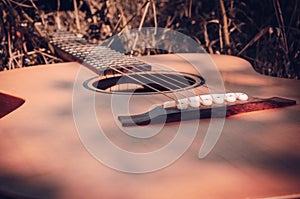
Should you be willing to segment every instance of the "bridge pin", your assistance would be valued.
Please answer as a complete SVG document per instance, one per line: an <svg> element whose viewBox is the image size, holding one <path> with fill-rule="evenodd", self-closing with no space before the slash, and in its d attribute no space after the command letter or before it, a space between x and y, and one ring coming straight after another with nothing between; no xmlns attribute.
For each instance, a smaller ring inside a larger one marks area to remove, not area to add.
<svg viewBox="0 0 300 199"><path fill-rule="evenodd" d="M194 97L190 97L189 100L189 105L194 108L198 108L200 105L200 97L198 96L192 96Z"/></svg>
<svg viewBox="0 0 300 199"><path fill-rule="evenodd" d="M248 100L248 95L244 93L236 93L236 97L239 99L237 100L246 101Z"/></svg>
<svg viewBox="0 0 300 199"><path fill-rule="evenodd" d="M177 109L182 110L187 109L189 104L188 99L186 98L182 99L179 99L177 105Z"/></svg>
<svg viewBox="0 0 300 199"><path fill-rule="evenodd" d="M227 93L226 95L225 93L225 98L227 102L235 102L236 100L236 95L233 93Z"/></svg>
<svg viewBox="0 0 300 199"><path fill-rule="evenodd" d="M214 103L219 104L225 103L224 102L224 94L212 94L212 98Z"/></svg>
<svg viewBox="0 0 300 199"><path fill-rule="evenodd" d="M201 102L204 106L208 106L212 105L212 96L210 95L201 95L199 96L201 100Z"/></svg>

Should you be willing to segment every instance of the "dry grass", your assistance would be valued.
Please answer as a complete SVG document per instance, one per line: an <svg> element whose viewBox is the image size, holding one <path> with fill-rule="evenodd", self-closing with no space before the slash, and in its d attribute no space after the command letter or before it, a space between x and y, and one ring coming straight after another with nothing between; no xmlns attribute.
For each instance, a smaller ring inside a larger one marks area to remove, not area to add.
<svg viewBox="0 0 300 199"><path fill-rule="evenodd" d="M63 29L84 34L89 40L98 43L115 34L128 29L154 26L174 29L190 36L198 42L210 53L238 55L249 60L257 71L268 75L293 78L300 78L300 4L298 0L285 1L281 0L185 0L89 0L55 0L52 4L45 0L1 0L0 5L0 36L1 42L0 57L0 70L10 69L40 64L60 62L60 60L45 41L40 39L45 33L58 29ZM150 52L139 52L143 54Z"/></svg>

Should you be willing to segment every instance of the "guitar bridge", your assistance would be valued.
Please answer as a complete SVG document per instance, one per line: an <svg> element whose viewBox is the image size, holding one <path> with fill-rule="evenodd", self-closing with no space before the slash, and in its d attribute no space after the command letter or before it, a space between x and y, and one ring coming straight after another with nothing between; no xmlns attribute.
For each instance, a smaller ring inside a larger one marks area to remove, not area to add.
<svg viewBox="0 0 300 199"><path fill-rule="evenodd" d="M128 116L119 116L118 119L121 122L122 126L135 126L152 124L159 123L163 123L176 122L185 120L202 119L211 118L212 116L216 118L228 117L234 115L243 113L256 111L270 109L278 108L295 105L297 101L288 99L276 97L265 99L253 98L246 102L228 103L222 105L210 106L201 106L198 108L194 108L190 107L186 109L181 110L175 107L166 109L162 106L158 106L148 112L140 114ZM226 111L224 114L224 107Z"/></svg>

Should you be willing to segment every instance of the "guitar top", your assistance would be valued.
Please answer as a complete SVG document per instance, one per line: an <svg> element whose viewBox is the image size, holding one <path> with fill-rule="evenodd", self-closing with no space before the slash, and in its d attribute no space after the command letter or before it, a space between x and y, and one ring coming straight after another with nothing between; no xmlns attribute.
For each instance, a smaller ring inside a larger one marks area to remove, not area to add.
<svg viewBox="0 0 300 199"><path fill-rule="evenodd" d="M123 67L129 63L115 62L109 64L112 68L99 67L95 69L95 63L78 60L89 67L76 62L39 66L0 72L0 91L3 95L20 99L20 103L5 114L0 120L0 195L22 198L242 198L257 198L287 196L297 198L300 193L300 145L299 88L300 84L299 80L283 79L263 76L255 72L249 63L242 59L230 56L214 55L208 57L216 64L224 82L223 104L215 107L224 107L232 105L231 112L233 116L226 118L203 119L201 110L207 109L205 97L213 87L204 87L212 84L215 77L207 61L208 55L200 54L142 56L137 60L129 60L142 67ZM183 131L178 141L179 145L195 132L194 138L183 154L166 167L145 173L133 174L133 169L147 168L156 163L147 159L135 165L123 156L116 157L114 152L107 150L105 139L107 138L120 148L132 152L145 154L162 149L176 137L179 131ZM122 125L122 121L137 124L132 118L140 114L152 112L159 107L165 117L175 118L168 113L174 111L180 119L188 110L197 110L198 118L185 118L166 123L154 122L144 126ZM211 151L203 158L199 159L198 154L210 128L214 128L213 121L223 121L220 137ZM263 103L263 107L268 105L272 109L243 107L243 111L234 114L236 104ZM99 141L97 133L91 134L94 119L106 137ZM168 79L180 76L175 82L162 86L157 83L163 76ZM245 101L238 100L238 95L234 95L236 102L225 102L233 97L227 93L242 93L247 95ZM186 58L204 69L205 75L191 67ZM185 102L183 95L196 98L193 105L192 100ZM169 66L173 72L163 70L157 66ZM91 109L86 102L90 100L90 95L94 101ZM116 166L112 167L101 160L112 161ZM156 77L156 84L147 80ZM159 132L147 138L147 133ZM175 90L177 98L169 92ZM186 93L191 91L196 94L190 96ZM134 137L135 133L146 137ZM185 88L178 86L186 82ZM101 148L99 154L93 152ZM129 95L131 90L135 90L134 94ZM90 109L94 114L88 115ZM95 144L86 146L87 142ZM116 167L125 168L119 171ZM120 84L123 80L127 85Z"/></svg>

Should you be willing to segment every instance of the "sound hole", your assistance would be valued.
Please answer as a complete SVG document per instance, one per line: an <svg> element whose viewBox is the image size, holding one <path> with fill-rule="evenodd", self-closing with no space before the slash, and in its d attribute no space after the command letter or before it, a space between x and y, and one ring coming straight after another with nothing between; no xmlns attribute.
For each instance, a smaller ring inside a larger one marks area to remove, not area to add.
<svg viewBox="0 0 300 199"><path fill-rule="evenodd" d="M89 80L85 82L85 86L93 90L100 92L118 93L122 94L126 93L143 94L147 93L170 92L178 91L197 87L202 85L206 82L203 77L192 74L184 73L151 73L142 73L128 74L125 76L115 76L95 78Z"/></svg>

